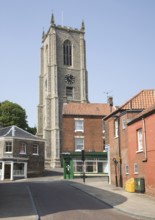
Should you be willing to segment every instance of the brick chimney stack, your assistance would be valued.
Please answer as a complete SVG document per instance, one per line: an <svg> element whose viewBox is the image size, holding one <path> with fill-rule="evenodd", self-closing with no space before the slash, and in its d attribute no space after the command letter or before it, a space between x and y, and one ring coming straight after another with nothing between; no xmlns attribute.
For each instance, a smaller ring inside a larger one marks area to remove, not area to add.
<svg viewBox="0 0 155 220"><path fill-rule="evenodd" d="M113 97L112 96L108 96L107 99L107 103L109 104L110 110L110 114L112 112L113 102Z"/></svg>

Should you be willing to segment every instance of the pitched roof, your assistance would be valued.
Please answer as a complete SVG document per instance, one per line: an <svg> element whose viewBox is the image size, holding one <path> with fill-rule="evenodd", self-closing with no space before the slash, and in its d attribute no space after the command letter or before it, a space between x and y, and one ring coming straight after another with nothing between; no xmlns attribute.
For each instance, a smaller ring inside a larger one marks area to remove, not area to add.
<svg viewBox="0 0 155 220"><path fill-rule="evenodd" d="M19 138L30 139L43 140L38 137L16 126L10 126L8 127L0 128L0 137L14 137Z"/></svg>
<svg viewBox="0 0 155 220"><path fill-rule="evenodd" d="M71 102L67 104L65 103L63 107L63 115L85 115L100 116L104 116L109 114L110 113L110 109L109 104L93 103L77 103Z"/></svg>
<svg viewBox="0 0 155 220"><path fill-rule="evenodd" d="M111 117L111 116L116 114L125 110L141 110L141 111L148 108L154 104L155 104L155 89L151 89L147 90L143 90L141 91L133 97L126 102L116 110L108 115L108 116L105 117L105 120Z"/></svg>
<svg viewBox="0 0 155 220"><path fill-rule="evenodd" d="M140 113L135 116L128 124L131 124L141 119L142 118L147 117L147 116L155 113L155 102L152 106L144 110Z"/></svg>
<svg viewBox="0 0 155 220"><path fill-rule="evenodd" d="M155 90L153 89L149 89L151 90L143 90L129 100L124 104L121 107L120 105L120 109L145 109L149 107L155 103Z"/></svg>

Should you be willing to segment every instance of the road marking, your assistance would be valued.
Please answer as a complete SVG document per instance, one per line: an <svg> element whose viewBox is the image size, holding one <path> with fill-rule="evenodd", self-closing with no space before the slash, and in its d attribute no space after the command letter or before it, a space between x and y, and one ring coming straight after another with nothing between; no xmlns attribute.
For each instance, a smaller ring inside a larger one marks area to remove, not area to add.
<svg viewBox="0 0 155 220"><path fill-rule="evenodd" d="M37 209L35 205L35 202L34 202L30 188L27 184L26 187L28 191L32 204L33 210L35 214L35 219L37 220L41 219L40 218L38 214Z"/></svg>

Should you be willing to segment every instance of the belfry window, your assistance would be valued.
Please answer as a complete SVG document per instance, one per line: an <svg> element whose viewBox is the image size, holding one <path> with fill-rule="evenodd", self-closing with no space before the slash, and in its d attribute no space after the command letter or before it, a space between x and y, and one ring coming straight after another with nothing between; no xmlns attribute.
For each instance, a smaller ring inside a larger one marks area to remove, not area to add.
<svg viewBox="0 0 155 220"><path fill-rule="evenodd" d="M71 87L66 87L66 95L68 100L73 100L73 88Z"/></svg>
<svg viewBox="0 0 155 220"><path fill-rule="evenodd" d="M64 65L66 65L71 66L72 64L72 51L71 42L68 40L66 40L63 45L63 53Z"/></svg>

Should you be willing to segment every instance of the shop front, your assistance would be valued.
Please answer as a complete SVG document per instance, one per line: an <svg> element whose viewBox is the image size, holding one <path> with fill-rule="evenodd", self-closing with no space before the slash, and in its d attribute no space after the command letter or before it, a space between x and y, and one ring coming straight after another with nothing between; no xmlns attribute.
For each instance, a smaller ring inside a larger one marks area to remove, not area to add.
<svg viewBox="0 0 155 220"><path fill-rule="evenodd" d="M68 152L64 152L63 154L62 152L62 156L64 171L64 178L67 179L71 179L73 178L82 176L83 174L84 173L86 177L90 177L105 176L109 177L109 170L108 163L107 152L86 152L85 154L85 158L83 161L82 157L82 153L80 152L71 152L73 153Z"/></svg>
<svg viewBox="0 0 155 220"><path fill-rule="evenodd" d="M13 180L23 178L27 178L27 161L19 160L19 159L17 160L1 160L0 163L0 180L6 180L4 179Z"/></svg>

